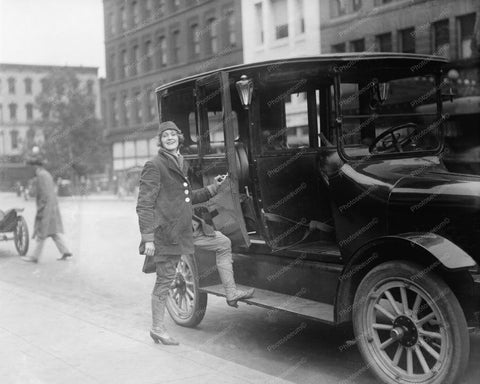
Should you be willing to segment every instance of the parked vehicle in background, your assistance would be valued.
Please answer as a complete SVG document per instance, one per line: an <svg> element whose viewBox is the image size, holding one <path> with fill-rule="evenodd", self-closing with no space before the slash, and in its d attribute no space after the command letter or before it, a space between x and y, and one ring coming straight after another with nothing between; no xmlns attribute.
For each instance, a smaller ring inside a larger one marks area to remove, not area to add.
<svg viewBox="0 0 480 384"><path fill-rule="evenodd" d="M189 177L194 189L209 184L215 175L229 173L217 196L203 206L216 228L231 239L234 250L234 266L236 279L240 285L256 288L255 297L244 301L250 304L290 312L333 325L352 323L359 349L367 365L385 383L455 383L466 367L469 355L468 325L478 326L477 317L480 310L480 276L477 263L480 257L480 177L448 172L443 163L443 126L449 117L441 111L445 90L443 67L446 61L439 57L409 54L366 53L330 55L241 65L187 78L159 87L156 91L161 122L172 120L182 130L185 140L182 151L190 166ZM197 251L194 257L184 256L178 266L176 283L167 302L170 315L179 325L196 326L205 314L208 293L223 296L213 254ZM418 108L426 104L435 105L434 111L422 112Z"/></svg>

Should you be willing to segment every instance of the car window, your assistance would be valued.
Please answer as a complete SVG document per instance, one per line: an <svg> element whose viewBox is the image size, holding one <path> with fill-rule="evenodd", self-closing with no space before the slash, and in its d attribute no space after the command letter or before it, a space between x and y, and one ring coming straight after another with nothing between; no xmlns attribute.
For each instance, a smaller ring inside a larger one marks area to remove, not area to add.
<svg viewBox="0 0 480 384"><path fill-rule="evenodd" d="M439 145L438 135L441 121L434 112L436 87L431 77L416 77L390 80L380 83L378 79L372 78L356 82L341 83L339 105L342 112L342 130L339 139L345 153L352 157L364 157L379 154L433 150ZM424 108L429 105L433 108Z"/></svg>

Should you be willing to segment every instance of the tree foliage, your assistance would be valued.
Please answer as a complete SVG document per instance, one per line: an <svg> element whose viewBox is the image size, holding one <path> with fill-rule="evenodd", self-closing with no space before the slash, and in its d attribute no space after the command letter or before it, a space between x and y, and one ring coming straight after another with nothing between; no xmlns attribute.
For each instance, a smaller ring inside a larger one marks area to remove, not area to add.
<svg viewBox="0 0 480 384"><path fill-rule="evenodd" d="M55 175L66 177L76 176L102 171L107 159L103 138L101 121L95 117L95 96L85 84L81 84L73 71L67 68L54 71L42 81L42 91L36 99L36 105L43 118L37 123L43 128L44 140L41 150L47 161L47 166Z"/></svg>

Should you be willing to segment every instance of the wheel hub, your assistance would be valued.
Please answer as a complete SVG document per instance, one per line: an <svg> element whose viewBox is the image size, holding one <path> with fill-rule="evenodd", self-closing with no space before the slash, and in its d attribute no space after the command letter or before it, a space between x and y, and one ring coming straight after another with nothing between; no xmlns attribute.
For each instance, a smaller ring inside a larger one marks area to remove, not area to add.
<svg viewBox="0 0 480 384"><path fill-rule="evenodd" d="M391 337L396 340L401 344L406 347L412 347L417 343L418 339L418 332L417 328L412 320L406 316L401 315L396 318L393 324L394 328L390 332Z"/></svg>
<svg viewBox="0 0 480 384"><path fill-rule="evenodd" d="M184 278L182 274L181 273L177 273L177 274L172 285L173 285L173 288L177 288L182 294L185 293L186 289L186 283Z"/></svg>

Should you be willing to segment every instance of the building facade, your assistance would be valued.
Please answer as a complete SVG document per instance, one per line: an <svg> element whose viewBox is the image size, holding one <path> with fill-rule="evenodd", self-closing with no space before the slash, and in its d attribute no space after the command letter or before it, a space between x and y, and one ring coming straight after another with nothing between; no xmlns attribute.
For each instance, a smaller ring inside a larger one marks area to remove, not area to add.
<svg viewBox="0 0 480 384"><path fill-rule="evenodd" d="M68 69L74 72L80 83L80 87L85 87L89 93L94 93L96 101L95 110L96 117L100 119L100 93L97 67L74 67L16 64L0 64L0 157L6 162L22 161L20 157L25 151L35 144L41 144L43 137L41 130L34 123L42 118L40 112L36 107L36 99L43 89L43 80L54 71L60 69Z"/></svg>
<svg viewBox="0 0 480 384"><path fill-rule="evenodd" d="M242 0L242 26L244 53L244 62L251 62L276 59L280 61L272 67L272 70L281 70L281 62L282 58L317 55L321 53L320 28L321 0ZM307 99L304 91L290 96L285 105L287 136L287 144L295 146L303 143L308 137Z"/></svg>
<svg viewBox="0 0 480 384"><path fill-rule="evenodd" d="M471 42L474 34L474 28L476 16L480 9L479 1L473 0L341 0L326 0L321 19L322 43L322 52L339 52L384 51L429 54L434 54L448 57L452 60L472 58Z"/></svg>
<svg viewBox="0 0 480 384"><path fill-rule="evenodd" d="M242 28L244 47L244 59L246 63L257 61L309 55L315 55L320 53L320 0L242 0Z"/></svg>
<svg viewBox="0 0 480 384"><path fill-rule="evenodd" d="M107 76L104 86L106 137L111 146L113 170L116 175L123 175L138 166L142 166L147 159L158 152L156 130L158 126L157 105L154 90L159 85L190 75L207 71L221 67L243 63L243 55L241 25L241 9L239 1L201 0L104 0L106 71Z"/></svg>

